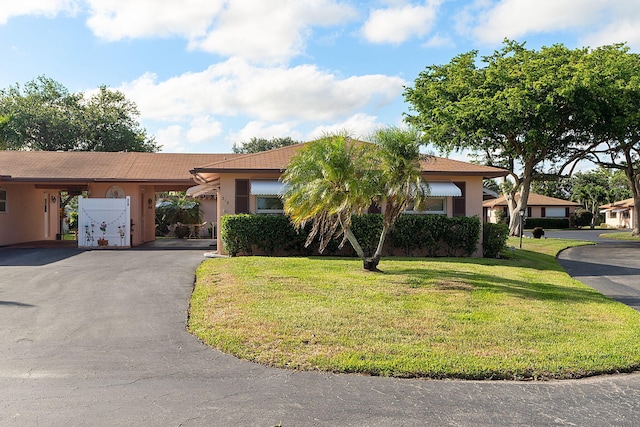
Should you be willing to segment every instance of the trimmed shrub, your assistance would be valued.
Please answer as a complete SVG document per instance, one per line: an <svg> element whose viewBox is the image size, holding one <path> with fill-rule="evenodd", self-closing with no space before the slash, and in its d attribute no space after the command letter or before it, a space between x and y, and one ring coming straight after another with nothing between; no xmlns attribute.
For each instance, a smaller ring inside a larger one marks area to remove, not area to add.
<svg viewBox="0 0 640 427"><path fill-rule="evenodd" d="M401 249L406 256L412 256L418 251L432 257L445 255L450 256L470 255L475 252L480 232L480 220L476 217L472 218L462 217L450 218L440 215L402 215L388 234L386 241L386 249L391 252L395 249ZM254 250L269 255L289 254L308 255L318 251L317 238L308 248L304 247L310 226L308 225L303 232L297 233L287 217L280 215L263 215L240 214L222 216L220 237L228 253L232 256L243 254L253 255ZM368 214L352 218L352 231L362 246L366 256L370 256L375 252L382 227L382 214ZM339 241L332 240L324 253L331 255L338 252ZM345 246L347 253L353 253L350 249Z"/></svg>
<svg viewBox="0 0 640 427"><path fill-rule="evenodd" d="M526 218L525 225L527 229L539 227L547 229L563 229L570 228L570 223L568 218Z"/></svg>
<svg viewBox="0 0 640 427"><path fill-rule="evenodd" d="M220 236L225 248L231 257L236 256L241 252L244 252L248 254L252 254L252 247L255 237L258 232L256 224L255 215L243 214L238 214L234 215L224 215L221 219L221 225Z"/></svg>
<svg viewBox="0 0 640 427"><path fill-rule="evenodd" d="M506 244L508 240L510 230L507 224L503 224L483 223L483 256L487 258L498 258L502 250L506 249Z"/></svg>
<svg viewBox="0 0 640 427"><path fill-rule="evenodd" d="M532 234L534 238L539 239L543 236L544 236L544 229L540 227L536 227L532 230Z"/></svg>
<svg viewBox="0 0 640 427"><path fill-rule="evenodd" d="M572 218L573 226L578 228L581 227L590 226L593 217L593 213L585 209L581 209L579 208L572 214Z"/></svg>

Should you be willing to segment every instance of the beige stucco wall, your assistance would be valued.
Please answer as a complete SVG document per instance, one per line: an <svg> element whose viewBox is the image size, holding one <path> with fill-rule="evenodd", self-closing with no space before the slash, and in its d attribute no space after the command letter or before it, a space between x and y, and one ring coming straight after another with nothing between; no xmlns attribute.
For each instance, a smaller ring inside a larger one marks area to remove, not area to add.
<svg viewBox="0 0 640 427"><path fill-rule="evenodd" d="M46 240L55 240L59 227L59 196L57 190L36 189L34 184L8 184L0 184L0 189L7 190L7 212L0 214L0 245L7 245L24 242ZM48 211L45 214L45 203Z"/></svg>
<svg viewBox="0 0 640 427"><path fill-rule="evenodd" d="M605 214L605 223L607 227L614 228L634 228L634 209L633 207L628 210L628 216L623 214L623 212L617 212L615 217L612 217L612 213L610 211Z"/></svg>
<svg viewBox="0 0 640 427"><path fill-rule="evenodd" d="M217 228L220 229L220 223L222 215L235 214L235 179L277 179L280 175L270 174L240 174L234 175L232 174L220 175L220 188L217 200L217 211L219 215L217 219ZM434 181L441 181L466 182L465 194L466 198L466 215L469 217L477 216L482 221L483 206L483 194L482 177L456 176L430 176L426 175L424 179ZM482 229L481 234L474 257L482 257ZM447 216L453 216L453 200L447 197ZM249 199L251 212L256 212L256 197L252 195ZM218 237L217 247L219 253L225 253L222 241Z"/></svg>

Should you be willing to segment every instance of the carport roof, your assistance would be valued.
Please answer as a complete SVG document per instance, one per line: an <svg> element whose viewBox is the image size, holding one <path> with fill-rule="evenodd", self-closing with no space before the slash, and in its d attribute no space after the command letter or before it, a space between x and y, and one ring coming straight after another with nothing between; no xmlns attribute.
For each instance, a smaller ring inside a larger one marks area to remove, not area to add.
<svg viewBox="0 0 640 427"><path fill-rule="evenodd" d="M236 154L155 153L125 152L61 152L39 151L0 151L0 181L21 181L32 182L55 181L134 181L154 182L179 181L187 183L193 182L189 170L198 165L208 164L224 160Z"/></svg>

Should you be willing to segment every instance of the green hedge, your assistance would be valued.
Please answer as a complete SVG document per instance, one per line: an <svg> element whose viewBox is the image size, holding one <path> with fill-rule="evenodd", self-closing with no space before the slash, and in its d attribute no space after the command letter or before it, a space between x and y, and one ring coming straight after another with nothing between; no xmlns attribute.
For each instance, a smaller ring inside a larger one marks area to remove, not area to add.
<svg viewBox="0 0 640 427"><path fill-rule="evenodd" d="M503 224L483 223L483 256L487 258L497 258L502 250L506 249L506 244L508 240L510 230L507 224Z"/></svg>
<svg viewBox="0 0 640 427"><path fill-rule="evenodd" d="M450 218L439 215L402 215L388 234L385 247L389 254L399 253L406 256L469 256L475 251L480 234L480 220L476 217L471 218L463 217ZM297 233L286 216L278 215L261 215L240 214L222 216L220 237L227 252L233 257L240 253L253 254L254 250L270 255L309 255L318 252L318 244L314 241L308 248L304 247L309 229ZM382 227L383 216L377 213L353 217L352 230L361 244L366 255L370 256L375 252ZM339 241L332 241L325 250L325 254L333 255L338 252ZM349 244L345 244L345 251L351 252Z"/></svg>
<svg viewBox="0 0 640 427"><path fill-rule="evenodd" d="M524 228L528 229L532 229L538 227L545 229L561 229L570 228L570 222L568 218L526 218Z"/></svg>

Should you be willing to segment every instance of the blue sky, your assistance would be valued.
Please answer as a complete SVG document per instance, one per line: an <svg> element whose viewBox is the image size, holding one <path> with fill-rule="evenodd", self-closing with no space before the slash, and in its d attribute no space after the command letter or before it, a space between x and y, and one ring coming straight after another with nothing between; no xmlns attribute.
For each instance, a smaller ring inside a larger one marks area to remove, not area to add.
<svg viewBox="0 0 640 427"><path fill-rule="evenodd" d="M427 65L448 63L455 55L475 49L483 55L492 53L506 37L525 42L530 49L561 42L571 48L625 42L636 52L640 49L640 3L636 0L431 0L423 1L251 0L19 0L0 6L0 88L22 84L42 74L59 82L73 92L90 92L102 84L121 91L139 106L141 123L166 152L229 152L233 144L255 138L288 137L305 142L326 132L346 129L364 140L376 127L401 124L403 113L409 111L401 93Z"/></svg>

